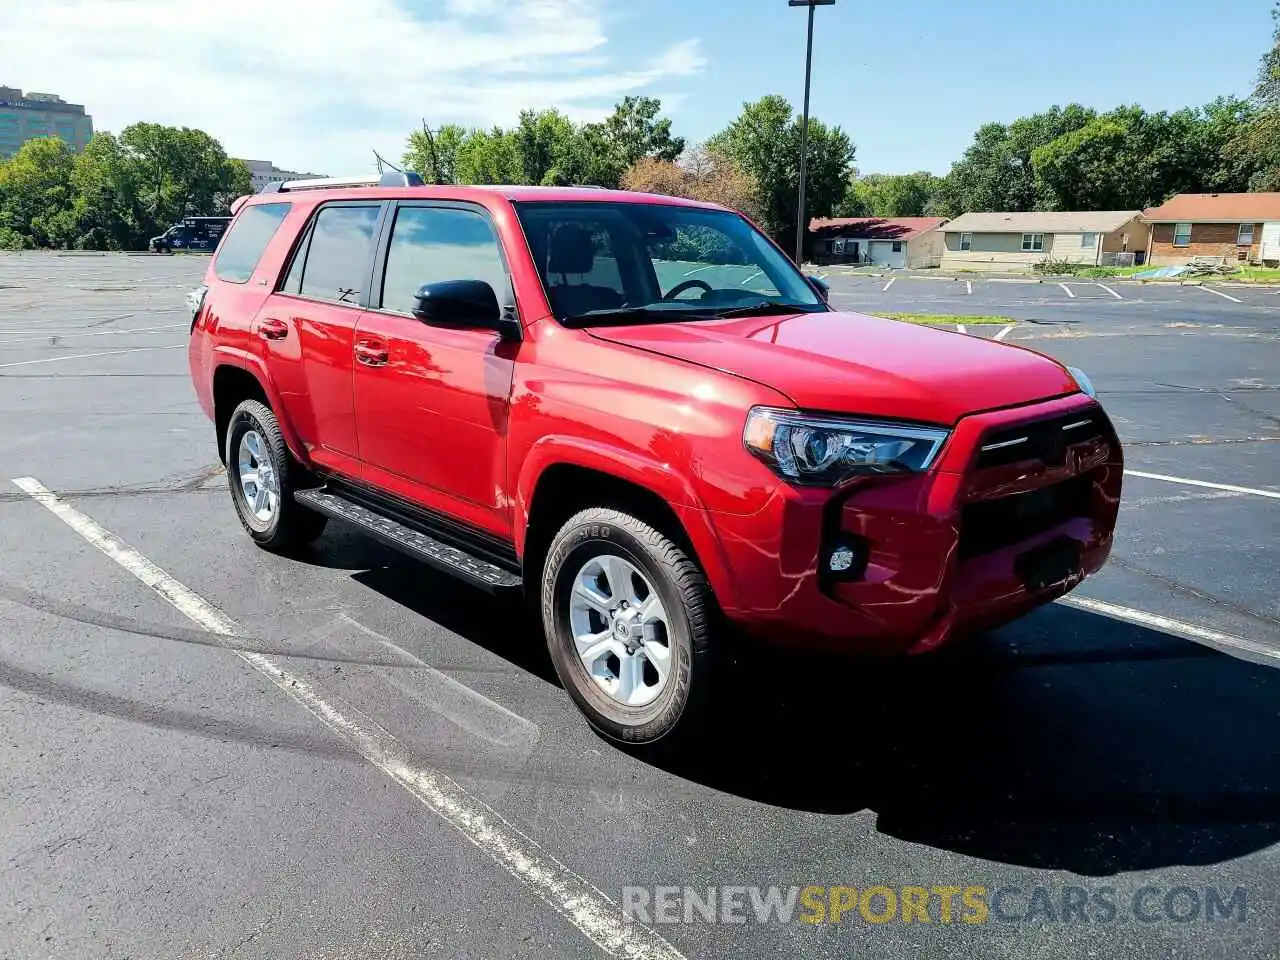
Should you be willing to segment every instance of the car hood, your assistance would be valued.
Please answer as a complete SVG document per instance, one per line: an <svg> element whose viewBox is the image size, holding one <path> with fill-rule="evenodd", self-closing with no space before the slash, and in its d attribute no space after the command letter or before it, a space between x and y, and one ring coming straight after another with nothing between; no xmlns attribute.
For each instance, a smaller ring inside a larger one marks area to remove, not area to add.
<svg viewBox="0 0 1280 960"><path fill-rule="evenodd" d="M1034 402L1079 391L1078 385L1057 361L1025 349L976 336L852 313L826 312L793 315L590 328L592 336L744 377L778 390L803 409L951 424L967 414Z"/></svg>

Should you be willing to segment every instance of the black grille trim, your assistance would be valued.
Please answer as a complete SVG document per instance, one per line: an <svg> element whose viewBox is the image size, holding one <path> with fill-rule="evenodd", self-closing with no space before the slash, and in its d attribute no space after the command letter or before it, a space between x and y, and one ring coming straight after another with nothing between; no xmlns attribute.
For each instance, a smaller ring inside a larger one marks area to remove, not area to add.
<svg viewBox="0 0 1280 960"><path fill-rule="evenodd" d="M1085 410L1040 420L1021 423L992 430L983 436L977 458L976 469L986 469L1035 459L1053 467L1064 463L1066 446L1107 437L1109 431L1105 416L1098 410Z"/></svg>
<svg viewBox="0 0 1280 960"><path fill-rule="evenodd" d="M1039 489L971 504L962 509L960 526L959 555L961 559L986 554L1018 543L1045 532L1072 519L1089 515L1093 482L1091 475L1085 474Z"/></svg>

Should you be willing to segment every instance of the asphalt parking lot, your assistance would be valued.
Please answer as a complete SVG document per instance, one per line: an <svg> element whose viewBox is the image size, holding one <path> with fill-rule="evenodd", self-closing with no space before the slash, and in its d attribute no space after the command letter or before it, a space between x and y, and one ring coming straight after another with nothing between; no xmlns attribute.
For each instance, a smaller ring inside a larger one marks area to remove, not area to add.
<svg viewBox="0 0 1280 960"><path fill-rule="evenodd" d="M740 662L718 726L698 749L646 763L596 738L558 687L533 620L333 525L308 555L291 560L257 551L240 530L186 367L187 294L208 262L198 257L0 255L0 821L0 957L631 958L1275 958L1280 913L1280 290L831 276L833 303L845 310L1007 315L1015 324L965 325L965 332L1045 351L1090 373L1125 442L1129 473L1113 562L1072 596L957 652L895 669L754 651ZM663 922L657 887L823 887L822 904L881 886L871 900L823 922ZM988 909L913 917L887 908L907 887L973 889ZM620 920L631 887L653 898L649 924ZM361 737L337 736L334 717L356 718Z"/></svg>

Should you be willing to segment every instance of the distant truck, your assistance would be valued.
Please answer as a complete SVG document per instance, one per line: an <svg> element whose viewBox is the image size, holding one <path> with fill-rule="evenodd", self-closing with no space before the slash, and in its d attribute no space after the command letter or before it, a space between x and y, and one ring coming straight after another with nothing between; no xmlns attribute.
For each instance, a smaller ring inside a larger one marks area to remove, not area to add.
<svg viewBox="0 0 1280 960"><path fill-rule="evenodd" d="M232 218L225 216L218 217L187 217L172 226L164 233L151 239L149 245L152 251L162 253L184 250L211 251L215 249Z"/></svg>

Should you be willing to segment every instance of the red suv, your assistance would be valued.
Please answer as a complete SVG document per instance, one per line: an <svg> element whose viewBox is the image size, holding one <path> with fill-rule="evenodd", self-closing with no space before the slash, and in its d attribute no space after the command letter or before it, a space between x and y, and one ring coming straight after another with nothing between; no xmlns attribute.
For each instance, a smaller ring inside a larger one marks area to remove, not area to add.
<svg viewBox="0 0 1280 960"><path fill-rule="evenodd" d="M722 621L768 639L863 654L930 651L954 637L1008 621L1067 592L1107 560L1119 503L1123 463L1116 435L1083 373L1017 346L831 309L822 282L806 276L747 219L728 209L672 198L585 188L423 186L412 174L276 184L242 202L194 298L189 363L201 404L212 419L238 517L256 543L278 551L314 540L333 517L487 591L523 591L539 600L552 660L566 689L593 724L612 737L646 743L688 725L731 638Z"/></svg>

